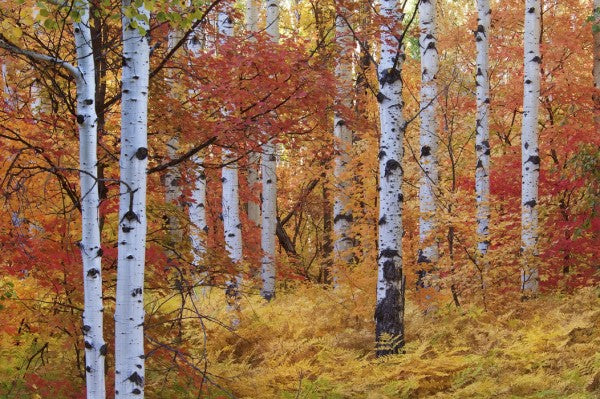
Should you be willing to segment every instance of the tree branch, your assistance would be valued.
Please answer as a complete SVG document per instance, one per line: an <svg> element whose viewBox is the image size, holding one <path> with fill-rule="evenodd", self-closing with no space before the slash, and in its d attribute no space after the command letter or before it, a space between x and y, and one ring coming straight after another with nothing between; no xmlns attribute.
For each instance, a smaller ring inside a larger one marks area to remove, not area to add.
<svg viewBox="0 0 600 399"><path fill-rule="evenodd" d="M218 138L216 136L207 140L203 143L191 149L181 156L163 164L154 167L147 170L147 174L149 174L162 171L170 167L175 166L187 160L204 148L215 142Z"/></svg>
<svg viewBox="0 0 600 399"><path fill-rule="evenodd" d="M0 35L0 47L10 52L17 54L23 55L35 60L51 63L59 66L64 68L71 73L76 80L78 80L81 78L81 74L79 70L74 66L68 62L56 57L54 57L47 55L28 50L22 49L8 42L4 37Z"/></svg>

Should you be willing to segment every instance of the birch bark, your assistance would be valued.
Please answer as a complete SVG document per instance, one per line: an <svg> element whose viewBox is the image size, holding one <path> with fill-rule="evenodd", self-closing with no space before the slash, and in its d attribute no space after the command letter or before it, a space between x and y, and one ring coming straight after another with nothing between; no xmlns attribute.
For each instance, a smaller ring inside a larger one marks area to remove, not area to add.
<svg viewBox="0 0 600 399"><path fill-rule="evenodd" d="M223 149L223 161L230 164L222 168L222 211L226 249L233 264L236 265L242 260L242 239L241 222L239 210L239 191L238 168L237 162L232 162L234 155L229 149ZM226 295L230 310L235 311L239 311L240 291L242 280L241 274L238 273L235 277L227 282ZM221 11L218 16L218 24L219 34L224 38L229 37L233 35L233 21L227 12ZM239 321L235 316L232 322L232 326L236 327Z"/></svg>
<svg viewBox="0 0 600 399"><path fill-rule="evenodd" d="M262 214L261 245L263 253L261 273L262 284L261 295L267 300L271 300L275 295L276 269L275 261L276 253L277 199L277 185L276 162L277 156L276 145L272 140L262 146L261 166L262 180ZM280 9L278 0L266 0L266 31L274 45L278 44L280 36L279 31L279 19Z"/></svg>
<svg viewBox="0 0 600 399"><path fill-rule="evenodd" d="M347 165L350 160L350 154L353 134L339 108L351 109L352 103L352 69L353 39L346 19L348 12L344 7L340 6L335 21L335 39L338 50L335 71L337 89L335 102L337 108L334 114L334 135L336 154L334 162L334 179L336 185L334 195L334 255L335 259L334 264L349 264L354 256L350 250L353 246L353 242L350 236L350 231L352 220L352 214L349 208L350 197L348 191L352 182L348 176Z"/></svg>
<svg viewBox="0 0 600 399"><path fill-rule="evenodd" d="M538 121L540 86L540 66L542 61L540 51L540 28L541 6L540 0L525 0L524 50L524 91L522 129L522 194L521 203L522 207L521 230L523 268L521 277L522 291L526 294L535 294L538 289L538 270L536 265L538 233L538 186L540 162L538 143Z"/></svg>
<svg viewBox="0 0 600 399"><path fill-rule="evenodd" d="M478 253L481 259L487 254L489 243L490 208L489 204L490 186L489 172L490 168L489 119L490 96L489 89L489 34L491 23L491 13L489 0L477 0L478 16L478 24L475 36L477 51L476 96L477 109L476 130L476 148L477 162L475 170L475 185L477 209L476 213L477 219Z"/></svg>
<svg viewBox="0 0 600 399"><path fill-rule="evenodd" d="M199 269L202 264L203 257L205 253L205 245L204 236L208 233L208 229L205 204L206 204L206 176L202 165L204 160L202 156L197 154L192 157L193 173L193 182L191 194L192 203L189 205L188 212L191 224L191 242L194 266ZM192 57L198 57L202 51L204 40L200 39L202 35L199 28L190 38L186 46L190 52ZM206 272L201 272L201 279L200 283L204 283L207 275Z"/></svg>
<svg viewBox="0 0 600 399"><path fill-rule="evenodd" d="M117 278L115 320L115 398L143 398L144 394L145 357L144 352L144 305L143 300L146 230L146 173L148 157L147 140L147 116L149 65L148 21L151 13L142 4L137 6L129 0L124 0L123 5L123 51L120 174L121 183L120 188Z"/></svg>
<svg viewBox="0 0 600 399"><path fill-rule="evenodd" d="M84 297L83 327L86 367L86 390L88 399L101 399L105 397L105 359L107 348L103 336L103 311L101 262L102 256L98 208L99 202L97 159L97 117L95 109L95 70L89 22L89 2L84 0L75 5L81 19L73 24L79 74L76 78L77 88L77 119L80 137L80 178L82 225L81 251L83 263Z"/></svg>
<svg viewBox="0 0 600 399"><path fill-rule="evenodd" d="M438 260L438 247L435 238L437 201L435 192L438 184L438 162L437 158L438 144L438 132L436 115L438 102L437 97L438 93L437 88L436 75L438 71L438 54L436 44L436 0L423 0L419 2L421 71L422 76L420 108L421 116L420 141L421 150L420 157L422 172L419 194L420 216L419 222L420 240L420 247L418 255L418 263L423 264L423 269L419 271L421 279L428 274L432 273Z"/></svg>
<svg viewBox="0 0 600 399"><path fill-rule="evenodd" d="M378 263L377 297L375 313L377 356L381 356L398 353L404 344L404 287L405 281L402 268L402 217L403 195L402 188L403 172L402 165L405 124L403 116L402 84L401 75L402 66L405 57L403 47L397 40L400 35L397 28L403 19L396 0L381 0L381 14L389 20L381 28L381 53L378 74L380 91L377 97L379 104L381 132L379 158L379 223L378 246L379 250Z"/></svg>

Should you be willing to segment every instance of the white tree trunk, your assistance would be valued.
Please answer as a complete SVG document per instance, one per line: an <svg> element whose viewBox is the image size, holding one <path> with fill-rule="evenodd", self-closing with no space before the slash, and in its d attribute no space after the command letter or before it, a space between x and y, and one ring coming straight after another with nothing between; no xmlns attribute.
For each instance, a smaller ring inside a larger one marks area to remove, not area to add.
<svg viewBox="0 0 600 399"><path fill-rule="evenodd" d="M196 268L201 267L203 258L206 251L204 237L208 231L208 227L206 213L206 177L203 166L204 159L200 155L196 155L191 159L193 167L193 184L191 194L192 203L189 206L188 211L191 224L191 243L193 255L193 261ZM188 39L187 48L190 52L192 57L198 57L203 49L203 33L199 29ZM203 271L200 283L203 283L206 278L207 274ZM194 95L193 91L191 91L190 95Z"/></svg>
<svg viewBox="0 0 600 399"><path fill-rule="evenodd" d="M420 161L422 172L419 194L420 214L419 226L420 236L420 247L418 257L418 263L425 264L421 267L428 269L419 271L421 278L433 271L438 260L438 247L435 238L437 201L435 196L438 183L438 162L437 158L438 144L438 132L436 114L438 102L437 98L438 92L437 88L436 75L438 71L438 57L436 31L436 0L419 1L421 70L422 77L421 90L421 115L420 144L421 148Z"/></svg>
<svg viewBox="0 0 600 399"><path fill-rule="evenodd" d="M120 398L144 398L144 305L143 300L146 230L146 171L148 158L147 139L147 117L149 66L149 50L148 36L130 25L134 22L140 27L148 31L149 12L141 5L135 10L141 17L136 19L128 18L127 8L134 7L129 0L123 2L123 50L121 134L120 175L121 182L120 189L117 279L115 319L115 397Z"/></svg>
<svg viewBox="0 0 600 399"><path fill-rule="evenodd" d="M490 180L489 176L490 166L489 121L490 94L489 89L489 34L491 23L491 13L489 0L477 0L478 16L478 24L475 36L477 51L476 96L477 108L476 131L476 148L477 162L475 172L475 183L477 210L477 220L478 252L480 257L484 257L487 253L489 246L490 200Z"/></svg>
<svg viewBox="0 0 600 399"><path fill-rule="evenodd" d="M80 178L82 225L81 251L83 263L84 296L83 331L85 346L86 376L87 399L105 399L105 359L107 348L103 336L103 313L101 265L102 253L100 238L99 215L98 211L99 201L97 166L97 117L95 109L95 70L89 22L89 1L83 1L76 6L80 14L80 21L74 23L74 33L79 75L76 80L77 84L77 119L80 137Z"/></svg>
<svg viewBox="0 0 600 399"><path fill-rule="evenodd" d="M239 191L238 168L237 162L230 163L235 155L229 150L223 149L223 162L229 164L222 169L222 214L224 229L224 234L226 249L233 264L236 265L242 260L243 252L241 222L239 210ZM227 282L226 293L229 309L236 312L239 311L239 302L241 298L240 291L242 280L241 274L238 273L235 277ZM227 12L221 11L218 16L218 28L222 40L233 35L233 21ZM232 320L232 327L236 328L240 321L235 315Z"/></svg>
<svg viewBox="0 0 600 399"><path fill-rule="evenodd" d="M350 160L350 152L352 144L352 132L340 111L336 110L334 114L334 135L336 154L334 162L334 178L336 186L333 205L334 213L334 255L336 264L346 264L351 262L353 255L351 250L353 243L350 233L352 218L352 213L349 206L350 199L348 191L351 184L351 180L348 175L347 166ZM353 38L346 19L350 14L344 7L340 6L336 17L335 26L336 43L338 50L335 69L336 85L337 89L335 102L336 106L350 109L352 105L352 70Z"/></svg>
<svg viewBox="0 0 600 399"><path fill-rule="evenodd" d="M541 63L540 44L540 25L541 5L540 0L525 0L524 50L524 91L522 129L522 212L521 229L523 267L521 279L522 289L525 293L535 293L538 289L538 272L536 264L538 233L538 186L540 162L538 143L538 120L540 85L540 67Z"/></svg>
<svg viewBox="0 0 600 399"><path fill-rule="evenodd" d="M249 154L247 174L247 181L249 189L252 193L256 192L258 189L260 180L258 170L260 162L260 155L255 152ZM245 17L246 29L248 32L253 34L258 31L258 23L259 11L256 0L246 0L246 13ZM257 201L250 200L247 204L247 212L249 220L253 222L255 226L260 226L261 218L260 209L260 205ZM251 37L250 40L254 41L255 37Z"/></svg>
<svg viewBox="0 0 600 399"><path fill-rule="evenodd" d="M403 196L402 189L403 171L402 166L405 123L403 116L403 108L401 70L405 55L396 38L400 37L399 32L391 31L388 26L401 23L403 16L398 10L397 0L381 0L381 15L390 19L389 23L383 25L381 29L381 54L378 75L380 91L377 97L379 104L381 133L379 157L379 223L378 246L379 252L378 263L377 299L375 312L376 338L378 343L377 356L397 353L404 344L404 329L403 325L404 305L404 280L402 266L402 216Z"/></svg>
<svg viewBox="0 0 600 399"><path fill-rule="evenodd" d="M262 285L261 295L267 300L271 300L275 295L276 269L275 261L276 255L277 198L277 185L276 162L277 156L276 145L271 141L262 146L261 166L262 178L262 215L261 246L263 253L261 273ZM279 21L280 9L278 0L266 0L266 30L272 42L276 45L279 41L280 36L279 29Z"/></svg>
<svg viewBox="0 0 600 399"><path fill-rule="evenodd" d="M195 268L202 264L202 259L206 251L205 246L205 242L203 238L208 231L206 215L206 178L202 164L204 159L198 156L193 156L192 162L195 175L191 195L192 203L188 209L191 225L191 241Z"/></svg>
<svg viewBox="0 0 600 399"><path fill-rule="evenodd" d="M242 238L241 221L239 211L239 187L237 162L234 162L222 168L222 213L224 229L224 233L226 249L233 264L237 266L242 259ZM229 310L239 312L239 302L241 298L240 291L242 280L241 274L238 273L235 278L229 280L226 284L226 294ZM223 150L223 163L231 162L233 155L229 150ZM232 320L232 326L236 327L239 322L236 315Z"/></svg>

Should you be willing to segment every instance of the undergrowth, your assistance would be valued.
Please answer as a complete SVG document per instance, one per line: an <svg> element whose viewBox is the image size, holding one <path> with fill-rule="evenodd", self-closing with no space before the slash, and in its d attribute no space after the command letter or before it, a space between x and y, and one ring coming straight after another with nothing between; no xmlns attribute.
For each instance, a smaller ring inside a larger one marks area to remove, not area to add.
<svg viewBox="0 0 600 399"><path fill-rule="evenodd" d="M584 288L572 296L549 294L531 301L522 302L506 311L484 311L478 307L458 308L449 305L426 315L408 302L406 313L406 345L404 354L376 360L373 353L374 332L371 316L372 304L363 300L367 295L342 289L333 291L316 287L300 286L279 295L273 302L265 303L258 297L244 298L240 326L233 333L216 324L206 323L208 371L219 388L211 388L209 397L266 398L600 398L600 289ZM207 314L222 321L232 317L223 310L222 292L214 290L198 304ZM192 346L203 348L204 335L189 330L186 338ZM152 388L154 397L170 397L170 390L164 386Z"/></svg>

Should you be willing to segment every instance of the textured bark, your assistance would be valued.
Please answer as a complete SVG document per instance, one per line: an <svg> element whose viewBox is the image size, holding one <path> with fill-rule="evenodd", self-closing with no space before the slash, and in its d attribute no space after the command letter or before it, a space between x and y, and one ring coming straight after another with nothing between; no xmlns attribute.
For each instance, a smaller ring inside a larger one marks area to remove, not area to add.
<svg viewBox="0 0 600 399"><path fill-rule="evenodd" d="M476 93L477 110L476 129L476 149L477 161L475 171L475 183L477 210L476 214L477 218L478 254L482 258L487 254L489 243L490 208L489 204L490 194L490 180L489 176L490 168L489 119L490 96L489 89L489 34L491 23L491 13L489 0L477 0L478 16L478 24L475 34L475 38L477 50Z"/></svg>
<svg viewBox="0 0 600 399"><path fill-rule="evenodd" d="M103 311L101 262L102 256L98 207L99 203L97 168L97 118L95 108L95 71L89 24L89 2L83 1L77 4L81 20L73 24L79 74L76 79L77 87L77 121L79 125L80 143L80 173L82 228L82 236L80 245L83 263L84 296L83 331L85 345L86 377L87 399L100 399L105 397L105 357L107 349L103 336Z"/></svg>
<svg viewBox="0 0 600 399"><path fill-rule="evenodd" d="M120 188L117 279L115 319L115 398L142 398L144 394L144 305L143 300L146 230L146 171L148 159L147 138L147 115L149 68L149 52L148 36L130 25L133 20L127 17L126 8L134 6L128 1L123 2L123 48L121 134L120 175L121 183ZM142 5L136 8L140 18L135 19L137 25L147 31L148 27L149 12Z"/></svg>
<svg viewBox="0 0 600 399"><path fill-rule="evenodd" d="M276 269L275 261L276 255L277 206L277 184L276 163L277 157L276 144L272 140L262 146L261 166L262 180L262 195L261 246L263 254L262 262L261 275L262 284L261 295L267 300L271 300L275 295ZM278 44L280 38L279 27L279 21L280 9L278 0L266 0L266 31L274 45Z"/></svg>
<svg viewBox="0 0 600 399"><path fill-rule="evenodd" d="M390 19L381 29L381 54L378 73L380 92L378 96L379 104L381 132L379 158L379 212L377 300L375 314L377 348L376 355L381 356L398 353L404 344L404 280L402 266L402 216L403 196L402 189L403 171L402 166L405 123L403 116L403 108L401 70L404 59L403 47L397 41L400 34L388 27L401 23L402 15L398 10L397 0L381 0L381 15Z"/></svg>
<svg viewBox="0 0 600 399"><path fill-rule="evenodd" d="M523 265L521 280L523 292L527 294L532 294L538 291L537 249L538 235L538 186L540 162L538 143L538 121L540 86L540 68L541 64L540 43L540 27L541 5L540 0L525 0L524 55L524 91L522 129L522 194L521 203L522 207L521 230Z"/></svg>
<svg viewBox="0 0 600 399"><path fill-rule="evenodd" d="M419 193L420 216L419 220L420 246L417 262L421 264L420 279L434 271L438 260L438 246L435 238L437 201L435 196L438 183L438 165L437 154L438 148L437 107L438 103L437 98L438 92L436 78L438 70L438 57L436 31L436 0L424 0L419 2L421 71L422 75L420 109L421 124L420 133L420 162L422 170Z"/></svg>
<svg viewBox="0 0 600 399"><path fill-rule="evenodd" d="M202 165L204 160L202 156L195 154L191 159L193 167L193 182L191 194L192 203L189 205L188 212L191 224L191 243L193 258L193 263L196 268L201 269L202 261L206 251L204 238L208 231L206 212L206 176ZM193 58L199 56L203 48L203 44L206 40L202 40L203 33L199 27L188 39L187 48ZM206 271L201 271L200 278L202 284L207 276Z"/></svg>
<svg viewBox="0 0 600 399"><path fill-rule="evenodd" d="M594 23L597 27L593 30L594 48L593 74L594 86L597 90L600 90L600 0L594 0L594 7L593 11L594 19ZM595 112L594 118L596 129L596 133L600 133L600 94L596 93L594 96Z"/></svg>
<svg viewBox="0 0 600 399"><path fill-rule="evenodd" d="M224 231L226 249L233 264L237 265L242 259L243 254L241 222L239 210L239 191L238 168L237 162L233 162L222 168L222 212ZM226 283L226 295L229 309L238 313L240 305L239 302L241 297L240 292L240 288L242 281L241 273L237 275ZM218 16L218 27L222 40L233 35L233 22L228 13L221 11ZM229 163L234 156L229 150L223 149L223 159L224 163ZM240 322L236 315L232 320L232 327L236 327Z"/></svg>
<svg viewBox="0 0 600 399"><path fill-rule="evenodd" d="M348 176L347 164L349 164L353 133L345 120L340 108L348 110L352 108L352 69L353 39L346 19L348 12L344 7L339 7L335 25L335 37L337 48L337 55L335 71L337 89L336 93L335 104L337 108L334 114L334 134L336 154L334 162L334 170L335 188L333 205L334 229L334 260L336 265L350 263L353 257L352 250L353 242L350 236L350 231L352 220L352 213L350 209L350 197L348 191L351 185L351 180Z"/></svg>

